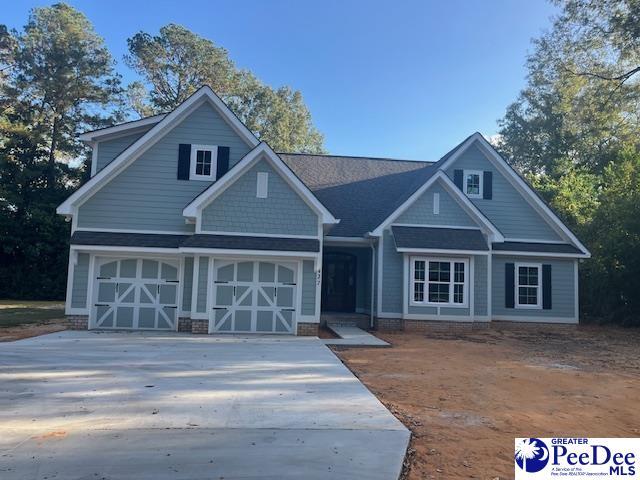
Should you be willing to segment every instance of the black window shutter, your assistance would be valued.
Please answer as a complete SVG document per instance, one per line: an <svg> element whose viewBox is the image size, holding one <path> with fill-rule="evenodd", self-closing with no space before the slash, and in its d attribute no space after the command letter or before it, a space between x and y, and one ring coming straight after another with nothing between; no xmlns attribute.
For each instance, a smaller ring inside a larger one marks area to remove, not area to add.
<svg viewBox="0 0 640 480"><path fill-rule="evenodd" d="M484 177L483 182L483 198L486 199L491 200L492 198L492 172L490 171L484 171L483 173Z"/></svg>
<svg viewBox="0 0 640 480"><path fill-rule="evenodd" d="M515 276L515 267L514 263L505 263L505 308L514 308L515 304Z"/></svg>
<svg viewBox="0 0 640 480"><path fill-rule="evenodd" d="M548 264L542 264L542 303L543 309L547 309L547 310L552 308L552 266Z"/></svg>
<svg viewBox="0 0 640 480"><path fill-rule="evenodd" d="M226 146L218 146L217 159L216 180L220 178L228 171L229 167L229 156L230 148Z"/></svg>
<svg viewBox="0 0 640 480"><path fill-rule="evenodd" d="M454 169L454 184L461 190L463 190L463 170L458 169Z"/></svg>
<svg viewBox="0 0 640 480"><path fill-rule="evenodd" d="M179 144L178 160L177 179L180 180L189 180L190 172L190 168L191 144Z"/></svg>

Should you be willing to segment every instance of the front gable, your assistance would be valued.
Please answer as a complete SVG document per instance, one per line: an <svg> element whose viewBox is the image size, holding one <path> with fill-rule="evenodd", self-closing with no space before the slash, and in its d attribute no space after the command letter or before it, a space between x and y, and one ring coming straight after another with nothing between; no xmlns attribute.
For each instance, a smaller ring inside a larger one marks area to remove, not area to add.
<svg viewBox="0 0 640 480"><path fill-rule="evenodd" d="M193 225L186 224L182 213L183 207L210 186L213 182L178 179L179 144L221 145L229 147L229 167L233 166L251 150L251 146L234 131L216 109L209 102L204 102L178 122L150 147L106 183L78 207L75 221L78 229L132 230L189 233L194 232Z"/></svg>
<svg viewBox="0 0 640 480"><path fill-rule="evenodd" d="M233 183L202 209L198 223L200 233L240 233L253 234L318 236L318 216L291 186L285 180L282 175L265 158L261 158ZM259 193L258 182L264 182Z"/></svg>
<svg viewBox="0 0 640 480"><path fill-rule="evenodd" d="M393 224L419 225L430 226L446 226L453 227L457 226L481 228L482 226L465 211L460 205L459 201L454 198L445 187L440 179L431 185L401 214L394 220Z"/></svg>
<svg viewBox="0 0 640 480"><path fill-rule="evenodd" d="M445 170L450 179L455 179L455 170L470 171L492 172L492 199L474 198L469 198L497 227L502 232L506 239L527 239L537 241L562 241L563 239L558 233L509 181L501 169L497 168L495 164L489 160L483 146L476 140L457 156L451 163L447 165Z"/></svg>

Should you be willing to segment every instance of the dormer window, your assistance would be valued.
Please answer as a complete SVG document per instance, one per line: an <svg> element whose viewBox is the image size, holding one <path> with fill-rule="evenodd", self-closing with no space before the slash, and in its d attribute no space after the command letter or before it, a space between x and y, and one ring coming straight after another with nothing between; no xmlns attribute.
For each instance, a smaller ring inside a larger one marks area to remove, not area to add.
<svg viewBox="0 0 640 480"><path fill-rule="evenodd" d="M216 179L217 159L218 147L209 145L191 145L190 180L200 180L211 181Z"/></svg>
<svg viewBox="0 0 640 480"><path fill-rule="evenodd" d="M483 198L483 172L476 170L464 170L463 179L463 190L466 195L470 198Z"/></svg>

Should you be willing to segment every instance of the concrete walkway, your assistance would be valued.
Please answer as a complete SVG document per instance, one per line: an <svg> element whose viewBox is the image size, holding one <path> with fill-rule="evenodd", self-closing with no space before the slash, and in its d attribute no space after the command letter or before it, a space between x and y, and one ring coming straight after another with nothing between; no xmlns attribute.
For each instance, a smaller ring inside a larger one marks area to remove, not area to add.
<svg viewBox="0 0 640 480"><path fill-rule="evenodd" d="M323 342L327 345L362 346L367 347L388 347L390 344L374 336L358 327L352 326L327 325L334 333L340 337L339 339L324 339Z"/></svg>
<svg viewBox="0 0 640 480"><path fill-rule="evenodd" d="M235 337L128 333L63 332L0 345L0 479L85 479L89 478L171 480L278 478L396 479L400 471L410 434L318 339L297 337Z"/></svg>

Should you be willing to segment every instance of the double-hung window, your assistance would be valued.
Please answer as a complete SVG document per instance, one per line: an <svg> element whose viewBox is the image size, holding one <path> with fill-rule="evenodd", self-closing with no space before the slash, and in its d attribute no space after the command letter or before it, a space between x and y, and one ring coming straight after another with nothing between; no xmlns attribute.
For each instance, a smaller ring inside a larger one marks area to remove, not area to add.
<svg viewBox="0 0 640 480"><path fill-rule="evenodd" d="M190 180L202 180L211 181L216 179L217 163L217 146L205 145L191 145L191 151L190 174Z"/></svg>
<svg viewBox="0 0 640 480"><path fill-rule="evenodd" d="M416 305L466 306L468 301L468 261L464 259L436 259L416 257L411 257L411 304Z"/></svg>
<svg viewBox="0 0 640 480"><path fill-rule="evenodd" d="M483 171L471 170L464 170L463 177L463 185L464 193L470 198L483 198Z"/></svg>
<svg viewBox="0 0 640 480"><path fill-rule="evenodd" d="M516 264L515 269L515 286L516 308L541 308L541 264Z"/></svg>

